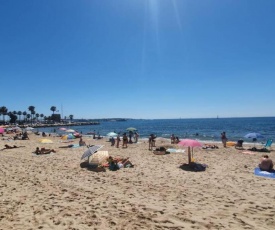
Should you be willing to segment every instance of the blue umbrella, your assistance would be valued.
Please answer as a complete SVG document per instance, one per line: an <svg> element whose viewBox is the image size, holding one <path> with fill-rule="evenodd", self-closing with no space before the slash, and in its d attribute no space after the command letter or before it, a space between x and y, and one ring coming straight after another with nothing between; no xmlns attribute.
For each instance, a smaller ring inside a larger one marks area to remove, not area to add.
<svg viewBox="0 0 275 230"><path fill-rule="evenodd" d="M259 138L264 138L264 136L262 134L253 132L254 133L249 133L244 136L246 138L258 139Z"/></svg>

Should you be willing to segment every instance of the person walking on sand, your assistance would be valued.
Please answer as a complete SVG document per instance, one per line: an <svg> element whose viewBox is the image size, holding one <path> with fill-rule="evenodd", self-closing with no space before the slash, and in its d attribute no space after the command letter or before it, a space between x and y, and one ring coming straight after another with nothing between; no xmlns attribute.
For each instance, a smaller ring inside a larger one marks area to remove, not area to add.
<svg viewBox="0 0 275 230"><path fill-rule="evenodd" d="M226 136L226 132L222 132L221 135L221 140L223 144L224 147L226 147L227 137Z"/></svg>
<svg viewBox="0 0 275 230"><path fill-rule="evenodd" d="M148 142L149 140L149 150L152 150L152 147L154 147L154 136L152 133L149 137Z"/></svg>
<svg viewBox="0 0 275 230"><path fill-rule="evenodd" d="M123 139L122 137L123 140L122 147L126 147L127 149L128 140L128 138L125 132L123 135Z"/></svg>
<svg viewBox="0 0 275 230"><path fill-rule="evenodd" d="M120 136L118 133L116 140L116 147L119 148Z"/></svg>

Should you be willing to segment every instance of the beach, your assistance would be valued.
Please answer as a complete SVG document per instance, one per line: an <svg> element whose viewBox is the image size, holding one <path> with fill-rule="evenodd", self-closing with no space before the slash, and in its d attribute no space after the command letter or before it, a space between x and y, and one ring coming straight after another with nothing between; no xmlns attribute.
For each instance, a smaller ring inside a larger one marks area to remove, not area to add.
<svg viewBox="0 0 275 230"><path fill-rule="evenodd" d="M134 168L123 168L117 171L95 172L80 167L81 157L88 147L70 148L58 148L73 143L78 143L78 139L66 144L58 137L46 137L52 140L53 144L45 144L39 143L40 136L29 134L30 140L0 141L0 149L6 144L26 147L0 150L0 176L1 180L0 191L0 229L138 229L244 229L267 230L275 229L275 179L255 176L254 169L258 164L263 153L244 154L244 150L238 150L233 147L223 148L221 142L217 144L219 148L206 150L199 148L194 148L194 155L195 161L207 165L206 171L200 172L185 171L179 167L187 161L187 149L171 143L162 138L156 141L156 147L163 146L180 149L185 149L185 153L172 153L164 155L154 155L152 151L148 151L148 142L145 138L125 148L112 146L106 139L95 140L90 137L83 138L87 144L96 145L105 145L102 149L115 157L129 157L130 161L134 164ZM36 147L54 148L57 152L45 155L33 155ZM275 160L275 154L273 150L269 154L271 159ZM247 148L252 146L243 146Z"/></svg>

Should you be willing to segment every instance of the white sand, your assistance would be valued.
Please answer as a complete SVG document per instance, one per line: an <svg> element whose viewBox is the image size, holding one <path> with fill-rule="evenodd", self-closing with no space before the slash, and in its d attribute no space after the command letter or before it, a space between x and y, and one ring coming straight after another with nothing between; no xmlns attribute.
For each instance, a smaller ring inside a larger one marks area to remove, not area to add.
<svg viewBox="0 0 275 230"><path fill-rule="evenodd" d="M0 229L168 229L240 229L271 230L275 229L275 179L264 178L255 176L253 172L258 163L262 153L257 153L253 155L244 154L232 147L224 148L219 145L220 149L212 150L195 149L195 158L197 162L204 163L209 166L205 172L192 172L182 170L179 166L187 161L187 150L184 154L177 153L165 155L154 155L148 148L148 143L144 141L140 143L128 145L127 149L113 147L105 140L94 140L85 136L83 140L91 144L102 144L106 146L101 150L107 150L111 156L129 157L135 167L97 173L80 167L80 157L87 148L83 147L72 149L62 149L58 147L69 143L60 143L60 139L56 137L49 137L55 142L51 144L41 144L37 142L41 137L30 135L31 141L0 141L0 149L6 144L13 145L23 145L27 147L0 151ZM37 156L32 154L36 147L54 148L59 152L49 155ZM163 140L158 140L157 147L167 145ZM275 155L274 151L268 154L275 161ZM179 148L176 144L172 147Z"/></svg>

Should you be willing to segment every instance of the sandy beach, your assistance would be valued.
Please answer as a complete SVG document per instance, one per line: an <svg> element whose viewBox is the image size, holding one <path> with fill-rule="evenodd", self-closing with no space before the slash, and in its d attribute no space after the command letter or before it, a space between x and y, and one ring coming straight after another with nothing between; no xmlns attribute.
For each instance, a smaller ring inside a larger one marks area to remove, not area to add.
<svg viewBox="0 0 275 230"><path fill-rule="evenodd" d="M258 164L263 153L245 154L233 147L224 148L219 144L219 149L207 150L196 148L193 154L196 162L207 164L208 168L203 172L192 172L183 170L179 167L187 161L187 153L173 153L165 155L155 155L149 150L147 140L142 140L135 144L129 144L127 148L115 148L105 139L97 140L87 137L82 138L89 144L100 144L105 146L101 149L107 151L112 156L129 157L135 168L124 168L117 171L95 172L80 167L81 157L87 147L71 148L58 148L69 143L61 143L60 137L46 137L53 140L53 144L42 144L37 141L42 138L31 133L30 140L0 141L0 149L6 144L26 147L0 150L0 229L137 229L244 229L267 230L275 229L275 179L254 176L254 169ZM44 147L57 150L57 152L47 155L36 155L32 153L36 147ZM183 148L176 145L172 145L164 140L157 140L156 146L170 146L176 148ZM275 154L273 150L269 154L271 159L275 160Z"/></svg>

